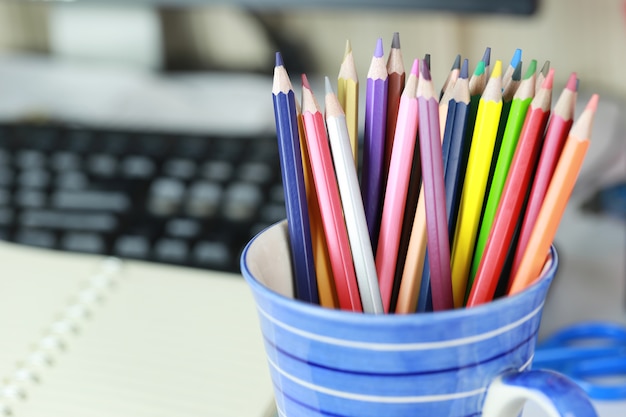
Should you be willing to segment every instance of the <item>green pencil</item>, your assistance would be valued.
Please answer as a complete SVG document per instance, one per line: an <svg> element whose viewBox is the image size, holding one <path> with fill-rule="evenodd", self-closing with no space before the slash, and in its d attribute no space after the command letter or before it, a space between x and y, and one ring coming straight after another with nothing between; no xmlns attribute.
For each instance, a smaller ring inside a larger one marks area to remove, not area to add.
<svg viewBox="0 0 626 417"><path fill-rule="evenodd" d="M508 172L526 116L527 111L534 97L536 77L536 60L532 60L511 102L509 113L506 123L506 127L503 134L501 146L498 155L493 177L489 190L476 244L467 287L467 296L472 286L489 234L497 209Z"/></svg>

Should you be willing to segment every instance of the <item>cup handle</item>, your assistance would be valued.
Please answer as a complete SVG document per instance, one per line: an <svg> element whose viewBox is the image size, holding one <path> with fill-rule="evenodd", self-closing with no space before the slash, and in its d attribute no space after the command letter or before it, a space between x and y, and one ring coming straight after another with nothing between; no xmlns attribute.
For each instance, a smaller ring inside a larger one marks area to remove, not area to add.
<svg viewBox="0 0 626 417"><path fill-rule="evenodd" d="M527 400L532 400L551 417L597 417L596 411L586 393L574 382L560 373L548 370L531 370L527 371L506 373L496 378L489 386L483 406L483 417L507 417L520 415Z"/></svg>

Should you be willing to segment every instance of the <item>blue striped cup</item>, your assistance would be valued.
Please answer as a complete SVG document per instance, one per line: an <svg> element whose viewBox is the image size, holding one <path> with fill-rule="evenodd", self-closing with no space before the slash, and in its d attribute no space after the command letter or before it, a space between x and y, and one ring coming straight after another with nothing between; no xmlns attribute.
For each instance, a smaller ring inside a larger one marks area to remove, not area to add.
<svg viewBox="0 0 626 417"><path fill-rule="evenodd" d="M263 231L249 242L241 256L241 270L254 296L273 384L278 415L282 417L317 416L348 417L401 417L405 416L452 417L506 417L520 415L526 399L533 399L552 416L587 417L596 416L595 410L584 392L566 377L550 371L530 369L546 294L557 269L558 260L553 247L551 259L537 282L522 293L473 308L442 312L401 315L374 315L329 309L293 299L292 277L287 228L283 221Z"/></svg>

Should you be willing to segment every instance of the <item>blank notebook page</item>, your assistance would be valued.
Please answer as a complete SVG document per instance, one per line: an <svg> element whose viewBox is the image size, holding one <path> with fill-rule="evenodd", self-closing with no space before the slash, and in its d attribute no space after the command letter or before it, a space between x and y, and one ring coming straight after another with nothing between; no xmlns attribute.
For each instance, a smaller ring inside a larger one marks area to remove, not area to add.
<svg viewBox="0 0 626 417"><path fill-rule="evenodd" d="M11 265L12 274L3 273L0 298L0 325L2 337L0 368L5 385L22 389L25 398L4 399L16 417L62 416L69 417L114 416L118 417L199 416L264 416L271 402L272 391L253 299L242 277L232 275L136 262L103 262L102 258L77 255L57 254L31 249L12 251L12 247L1 246L0 256ZM14 377L17 362L22 362L39 378L38 383ZM34 345L54 360L52 364L41 364L28 359ZM20 259L16 262L7 254L18 254ZM59 347L55 340L64 344L65 348Z"/></svg>

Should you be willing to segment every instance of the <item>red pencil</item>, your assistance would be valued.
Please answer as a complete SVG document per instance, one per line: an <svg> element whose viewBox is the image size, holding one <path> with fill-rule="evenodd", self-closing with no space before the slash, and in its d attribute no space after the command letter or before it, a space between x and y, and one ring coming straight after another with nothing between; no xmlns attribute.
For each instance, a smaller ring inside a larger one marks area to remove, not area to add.
<svg viewBox="0 0 626 417"><path fill-rule="evenodd" d="M474 306L488 302L492 300L502 271L505 263L508 250L512 242L517 220L521 213L524 201L541 148L544 131L549 117L551 104L554 70L551 69L540 89L530 105L511 164L500 201L467 303L468 308Z"/></svg>
<svg viewBox="0 0 626 417"><path fill-rule="evenodd" d="M519 266L543 201L550 181L569 132L573 124L575 102L578 83L576 73L572 73L564 89L556 103L545 136L543 148L541 152L531 190L529 195L513 261L511 273L513 277Z"/></svg>
<svg viewBox="0 0 626 417"><path fill-rule="evenodd" d="M324 230L339 303L341 309L361 312L362 308L346 226L343 216L343 212L325 122L322 114L305 75L302 74L302 117L315 187L317 192L323 226Z"/></svg>

